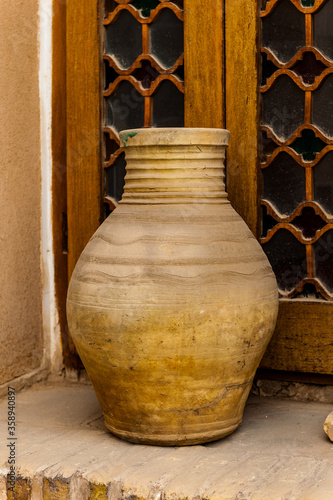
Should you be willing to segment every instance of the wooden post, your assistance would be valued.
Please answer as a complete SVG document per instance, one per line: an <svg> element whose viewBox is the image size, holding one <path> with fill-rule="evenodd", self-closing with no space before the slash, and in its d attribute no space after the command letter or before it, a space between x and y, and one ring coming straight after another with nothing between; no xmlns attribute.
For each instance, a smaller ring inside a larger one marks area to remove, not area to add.
<svg viewBox="0 0 333 500"><path fill-rule="evenodd" d="M237 0L236 5L233 0L225 0L225 39L226 79L226 128L231 131L230 142L227 152L227 188L229 198L233 206L246 222L256 237L259 237L259 212L258 172L260 153L258 149L258 121L259 105L257 35L258 37L258 0Z"/></svg>
<svg viewBox="0 0 333 500"><path fill-rule="evenodd" d="M191 127L224 128L224 94L223 87L224 83L223 44L223 0L184 0L184 36L185 92L185 127Z"/></svg>
<svg viewBox="0 0 333 500"><path fill-rule="evenodd" d="M100 38L99 34L100 4L99 0L68 0L66 21L67 35L67 145L67 194L68 242L68 276L70 277L79 256L88 241L101 222L101 156L100 152L101 134L100 101L101 97L100 78Z"/></svg>

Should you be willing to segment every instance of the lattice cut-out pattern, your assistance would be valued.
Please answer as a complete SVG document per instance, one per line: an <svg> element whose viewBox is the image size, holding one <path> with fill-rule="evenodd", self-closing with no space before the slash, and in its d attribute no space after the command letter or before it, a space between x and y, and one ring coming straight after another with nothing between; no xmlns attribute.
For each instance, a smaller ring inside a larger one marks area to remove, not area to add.
<svg viewBox="0 0 333 500"><path fill-rule="evenodd" d="M304 8L305 7L309 8L314 6L315 2L315 0L301 0L301 4Z"/></svg>
<svg viewBox="0 0 333 500"><path fill-rule="evenodd" d="M142 87L146 89L150 89L152 82L153 82L157 79L160 74L152 65L150 61L141 60L141 66L135 70L134 69L133 76L138 82L141 82Z"/></svg>
<svg viewBox="0 0 333 500"><path fill-rule="evenodd" d="M263 4L261 15L263 26L262 75L263 118L262 122L263 144L262 164L263 182L262 206L263 212L261 242L276 274L281 296L290 298L311 296L311 298L333 300L333 129L332 121L333 111L333 41L328 21L333 15L333 0L270 0ZM285 31L289 36L282 36Z"/></svg>
<svg viewBox="0 0 333 500"><path fill-rule="evenodd" d="M300 76L305 84L312 85L315 81L316 77L322 74L322 72L328 67L317 59L313 52L305 52L301 61L298 61L292 69L295 72Z"/></svg>
<svg viewBox="0 0 333 500"><path fill-rule="evenodd" d="M108 212L113 209L121 198L124 183L125 165L123 151L119 146L119 132L124 129L154 126L184 126L184 91L183 6L182 0L171 2L167 0L105 0L105 17L104 21L105 37L105 89L104 94L105 102L104 125L105 139L104 143L105 155L105 200Z"/></svg>
<svg viewBox="0 0 333 500"><path fill-rule="evenodd" d="M301 230L303 237L311 239L315 236L316 232L323 228L327 224L320 216L316 214L314 208L305 206L302 211L302 214L294 218L292 224L297 228Z"/></svg>
<svg viewBox="0 0 333 500"><path fill-rule="evenodd" d="M310 162L315 160L317 153L321 152L326 145L326 143L315 135L314 131L310 129L303 129L301 137L296 139L292 144L290 148L294 149L297 154L302 155L304 161L308 161Z"/></svg>
<svg viewBox="0 0 333 500"><path fill-rule="evenodd" d="M149 17L152 9L153 11L159 4L159 0L133 0L132 4L136 9L141 10L141 14L145 17Z"/></svg>

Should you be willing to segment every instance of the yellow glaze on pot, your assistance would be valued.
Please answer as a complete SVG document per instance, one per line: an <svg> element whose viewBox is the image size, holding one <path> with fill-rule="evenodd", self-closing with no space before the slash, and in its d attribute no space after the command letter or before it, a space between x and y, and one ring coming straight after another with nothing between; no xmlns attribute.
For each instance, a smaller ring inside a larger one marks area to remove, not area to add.
<svg viewBox="0 0 333 500"><path fill-rule="evenodd" d="M68 295L68 318L71 334L101 404L107 427L117 436L133 442L164 445L181 445L202 443L218 439L231 433L240 424L244 407L254 375L274 329L278 307L276 280L260 245L227 200L224 185L224 155L229 135L228 131L217 129L143 129L122 132L121 137L126 148L127 172L123 200L93 236L79 259L71 280Z"/></svg>

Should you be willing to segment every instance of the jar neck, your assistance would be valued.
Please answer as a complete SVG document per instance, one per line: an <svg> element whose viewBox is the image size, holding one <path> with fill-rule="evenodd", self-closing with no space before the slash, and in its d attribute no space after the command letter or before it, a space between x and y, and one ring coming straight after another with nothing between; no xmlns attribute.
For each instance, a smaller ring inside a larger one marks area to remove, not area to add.
<svg viewBox="0 0 333 500"><path fill-rule="evenodd" d="M225 190L225 175L224 170L225 146L191 145L154 145L152 146L128 146L125 150L127 161L124 192L121 203L158 204L179 203L203 203L214 204L227 202L227 194Z"/></svg>

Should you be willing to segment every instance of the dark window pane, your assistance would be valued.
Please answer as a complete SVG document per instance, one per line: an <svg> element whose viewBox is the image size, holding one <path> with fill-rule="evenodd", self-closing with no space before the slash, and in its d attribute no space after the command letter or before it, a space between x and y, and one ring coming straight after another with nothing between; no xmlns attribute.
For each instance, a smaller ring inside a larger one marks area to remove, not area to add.
<svg viewBox="0 0 333 500"><path fill-rule="evenodd" d="M142 32L140 23L127 11L122 11L118 18L113 23L106 26L106 53L114 58L121 68L128 69L142 52Z"/></svg>
<svg viewBox="0 0 333 500"><path fill-rule="evenodd" d="M172 3L173 3L179 7L181 9L183 9L184 5L184 0L173 0Z"/></svg>
<svg viewBox="0 0 333 500"><path fill-rule="evenodd" d="M261 133L262 137L262 157L263 161L266 161L267 156L270 156L277 147L277 144L269 137L268 136L266 131L262 129Z"/></svg>
<svg viewBox="0 0 333 500"><path fill-rule="evenodd" d="M267 236L267 232L273 228L278 222L271 216L267 213L267 208L266 206L262 206L262 237L266 237Z"/></svg>
<svg viewBox="0 0 333 500"><path fill-rule="evenodd" d="M305 246L298 241L291 232L285 229L279 229L268 243L263 244L263 248L269 260L276 277L280 291L289 291L296 287L299 282L306 277L307 273L306 254Z"/></svg>
<svg viewBox="0 0 333 500"><path fill-rule="evenodd" d="M312 130L304 129L302 132L301 137L296 139L290 147L298 154L302 155L304 161L314 161L317 153L321 151L326 145L321 139L317 138Z"/></svg>
<svg viewBox="0 0 333 500"><path fill-rule="evenodd" d="M264 51L261 55L262 55L262 80L261 84L262 86L266 85L267 81L267 79L271 77L278 69L278 67L274 65L273 61L268 60L267 55Z"/></svg>
<svg viewBox="0 0 333 500"><path fill-rule="evenodd" d="M107 182L107 196L114 198L117 202L121 199L124 189L124 179L126 171L125 169L126 165L125 156L123 152L112 166L108 168L106 172Z"/></svg>
<svg viewBox="0 0 333 500"><path fill-rule="evenodd" d="M269 90L263 94L263 125L269 126L282 141L287 140L299 126L303 123L304 115L304 92L295 84L291 78L286 75L283 75L277 78L277 79Z"/></svg>
<svg viewBox="0 0 333 500"><path fill-rule="evenodd" d="M174 73L177 77L183 81L184 81L184 64L183 64L179 66L178 67L175 71Z"/></svg>
<svg viewBox="0 0 333 500"><path fill-rule="evenodd" d="M321 74L326 68L326 67L322 62L317 59L313 52L305 52L301 61L299 61L293 66L292 70L301 77L305 84L311 85L315 82L315 78Z"/></svg>
<svg viewBox="0 0 333 500"><path fill-rule="evenodd" d="M138 93L134 87L127 81L123 81L112 95L107 98L107 126L111 126L118 132L125 129L138 128L143 127L144 123L144 97Z"/></svg>
<svg viewBox="0 0 333 500"><path fill-rule="evenodd" d="M170 81L167 80L162 82L156 91L153 97L153 110L152 125L158 127L180 127L184 126L184 94L178 90L176 86Z"/></svg>
<svg viewBox="0 0 333 500"><path fill-rule="evenodd" d="M313 169L314 183L314 197L315 201L319 203L326 212L333 215L333 152L328 152L322 159Z"/></svg>
<svg viewBox="0 0 333 500"><path fill-rule="evenodd" d="M304 207L302 211L301 215L293 219L292 224L296 227L301 230L304 238L313 238L318 230L322 229L327 223L318 215L316 215L315 210L311 207Z"/></svg>
<svg viewBox="0 0 333 500"><path fill-rule="evenodd" d="M316 275L322 282L330 292L333 292L333 231L328 231L320 237L314 245L315 253L315 261Z"/></svg>
<svg viewBox="0 0 333 500"><path fill-rule="evenodd" d="M320 87L313 93L313 124L317 125L326 135L333 138L333 73L324 78L324 80ZM333 24L333 18L332 21Z"/></svg>
<svg viewBox="0 0 333 500"><path fill-rule="evenodd" d="M139 81L140 81L144 89L149 89L152 83L159 75L158 71L151 65L150 61L142 60L141 63L141 67L136 69L132 74Z"/></svg>
<svg viewBox="0 0 333 500"><path fill-rule="evenodd" d="M105 89L108 89L109 85L113 83L119 75L109 64L110 63L106 60L104 60L105 76Z"/></svg>
<svg viewBox="0 0 333 500"><path fill-rule="evenodd" d="M149 17L151 10L155 9L159 4L159 0L134 0L132 3L133 6L139 10L141 10L141 15L144 17Z"/></svg>
<svg viewBox="0 0 333 500"><path fill-rule="evenodd" d="M313 27L313 40L314 46L322 52L328 59L333 59L333 36L332 32L333 18L333 0L327 0L324 4L322 8L314 14Z"/></svg>
<svg viewBox="0 0 333 500"><path fill-rule="evenodd" d="M305 201L305 169L298 164L289 154L282 152L275 159L267 168L263 169L264 187L264 199L270 201L282 215L287 215L292 213L301 202Z"/></svg>
<svg viewBox="0 0 333 500"><path fill-rule="evenodd" d="M315 285L311 283L306 283L303 287L302 291L294 296L294 298L299 298L316 299L325 300L325 299L316 289Z"/></svg>
<svg viewBox="0 0 333 500"><path fill-rule="evenodd" d="M119 147L117 143L114 139L111 139L109 134L108 133L104 133L104 137L105 155L105 160L108 161L110 160L110 156L114 153L116 152Z"/></svg>
<svg viewBox="0 0 333 500"><path fill-rule="evenodd" d="M114 11L115 9L118 5L115 1L116 0L105 0L105 16L107 19L108 14Z"/></svg>
<svg viewBox="0 0 333 500"><path fill-rule="evenodd" d="M163 9L158 17L150 27L150 50L152 55L156 57L165 68L171 68L183 53L183 24L170 9Z"/></svg>
<svg viewBox="0 0 333 500"><path fill-rule="evenodd" d="M263 17L263 46L270 49L283 63L288 62L294 55L297 51L305 45L305 26L304 15L288 0L281 0L267 17Z"/></svg>

